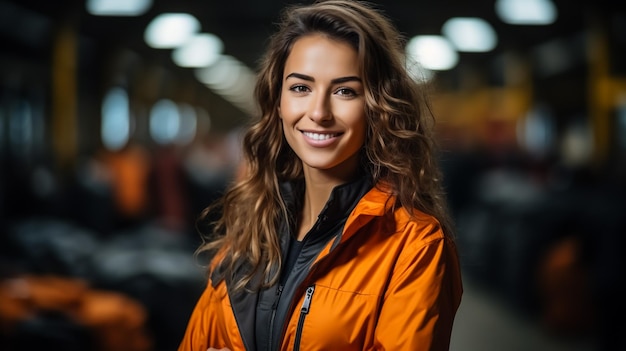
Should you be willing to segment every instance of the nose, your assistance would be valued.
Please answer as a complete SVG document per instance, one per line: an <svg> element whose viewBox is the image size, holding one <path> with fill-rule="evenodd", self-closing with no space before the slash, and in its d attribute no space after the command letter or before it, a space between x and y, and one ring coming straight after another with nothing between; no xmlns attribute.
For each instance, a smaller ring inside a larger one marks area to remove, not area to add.
<svg viewBox="0 0 626 351"><path fill-rule="evenodd" d="M321 123L329 121L332 117L331 109L330 104L330 99L328 95L320 93L321 94L315 94L311 97L308 115L311 120L317 123Z"/></svg>

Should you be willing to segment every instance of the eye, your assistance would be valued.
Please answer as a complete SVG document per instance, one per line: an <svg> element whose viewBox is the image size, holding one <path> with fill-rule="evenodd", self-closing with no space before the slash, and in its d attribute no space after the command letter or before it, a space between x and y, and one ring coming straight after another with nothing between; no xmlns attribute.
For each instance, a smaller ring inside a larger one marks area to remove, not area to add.
<svg viewBox="0 0 626 351"><path fill-rule="evenodd" d="M356 91L353 89L343 87L345 88L341 88L337 89L335 93L338 95L348 97L353 97L357 95Z"/></svg>
<svg viewBox="0 0 626 351"><path fill-rule="evenodd" d="M298 84L300 85L294 85L289 88L289 90L294 92L297 93L305 93L310 91L310 90L306 85L302 85Z"/></svg>

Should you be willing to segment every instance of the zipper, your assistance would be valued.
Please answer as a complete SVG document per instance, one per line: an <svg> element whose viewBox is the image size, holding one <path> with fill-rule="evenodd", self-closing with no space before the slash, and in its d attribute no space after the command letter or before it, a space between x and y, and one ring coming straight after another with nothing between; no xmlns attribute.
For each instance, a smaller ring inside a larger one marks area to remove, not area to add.
<svg viewBox="0 0 626 351"><path fill-rule="evenodd" d="M298 322L294 343L294 351L299 351L300 349L301 336L305 318L309 311L310 306L313 294L315 289L315 285L312 285L307 288L304 300L300 310L300 316Z"/></svg>
<svg viewBox="0 0 626 351"><path fill-rule="evenodd" d="M283 289L283 285L279 285L277 288L276 295L274 302L272 306L272 311L269 326L269 331L268 350L273 350L272 346L272 337L274 326L275 319L278 303L280 299Z"/></svg>

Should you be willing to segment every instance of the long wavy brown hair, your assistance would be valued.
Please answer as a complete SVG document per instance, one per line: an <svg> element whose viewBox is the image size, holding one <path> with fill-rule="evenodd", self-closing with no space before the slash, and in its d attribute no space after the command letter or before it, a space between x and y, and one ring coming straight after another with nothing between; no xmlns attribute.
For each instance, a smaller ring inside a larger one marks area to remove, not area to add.
<svg viewBox="0 0 626 351"><path fill-rule="evenodd" d="M228 189L219 202L207 208L202 215L205 220L219 214L208 232L204 232L205 241L196 253L210 253L210 257L220 257L212 266L220 272L220 279L237 277L232 288L256 288L276 283L281 265L281 255L277 230L282 220L294 221L288 215L279 191L279 182L303 178L302 163L286 142L278 113L285 62L295 42L305 35L320 34L349 44L357 51L361 77L365 90L367 129L366 141L362 151L362 163L372 177L373 184L384 184L395 200L394 207L401 206L412 214L417 210L434 216L440 223L445 233L450 236L451 228L442 190L433 142L432 119L424 86L420 84L408 73L403 38L388 18L371 4L346 0L329 0L307 5L290 6L283 12L278 30L270 39L266 53L261 62L254 95L260 108L260 118L251 124L243 139L243 159L245 163L245 175ZM263 279L259 286L251 287L251 279L261 272Z"/></svg>

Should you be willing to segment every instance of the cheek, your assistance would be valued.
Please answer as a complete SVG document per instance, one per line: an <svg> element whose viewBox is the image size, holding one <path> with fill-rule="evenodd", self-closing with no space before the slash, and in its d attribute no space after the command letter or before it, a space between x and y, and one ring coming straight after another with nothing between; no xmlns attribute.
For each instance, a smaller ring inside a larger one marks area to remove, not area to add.
<svg viewBox="0 0 626 351"><path fill-rule="evenodd" d="M287 118L281 117L281 122L280 126L281 128L281 133L289 146L292 147L294 142L294 129L293 124L291 121L291 119Z"/></svg>
<svg viewBox="0 0 626 351"><path fill-rule="evenodd" d="M359 131L359 142L360 146L363 146L365 144L367 132L367 128L365 124L365 122L361 127Z"/></svg>
<svg viewBox="0 0 626 351"><path fill-rule="evenodd" d="M279 104L277 108L278 114L278 115L282 121L283 118L283 112L282 114L283 108L283 98L282 95L279 99Z"/></svg>
<svg viewBox="0 0 626 351"><path fill-rule="evenodd" d="M303 113L299 110L303 107L291 99L287 98L281 98L279 108L279 113L280 117L283 121L285 123L293 122L298 116Z"/></svg>
<svg viewBox="0 0 626 351"><path fill-rule="evenodd" d="M289 113L288 99L284 97L284 95L283 94L280 98L278 109L279 115L281 119L285 119L284 118L285 113Z"/></svg>
<svg viewBox="0 0 626 351"><path fill-rule="evenodd" d="M365 143L367 132L367 121L365 115L361 115L357 117L356 117L350 122L354 131L355 135L355 139L359 140L359 144L363 145Z"/></svg>

